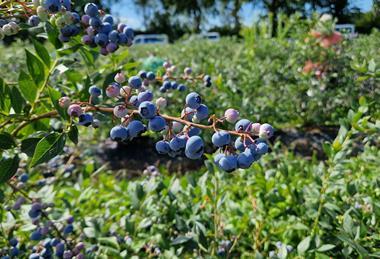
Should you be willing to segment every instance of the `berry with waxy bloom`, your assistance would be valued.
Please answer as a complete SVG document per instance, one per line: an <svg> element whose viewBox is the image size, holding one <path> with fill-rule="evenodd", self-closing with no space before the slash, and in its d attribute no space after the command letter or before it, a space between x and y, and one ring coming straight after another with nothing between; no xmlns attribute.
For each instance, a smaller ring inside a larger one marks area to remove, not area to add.
<svg viewBox="0 0 380 259"><path fill-rule="evenodd" d="M239 112L237 110L230 108L225 111L224 116L227 122L232 123L234 123L238 120L239 116Z"/></svg>
<svg viewBox="0 0 380 259"><path fill-rule="evenodd" d="M120 84L124 83L126 79L125 78L124 74L121 72L120 72L116 74L114 78L115 81Z"/></svg>
<svg viewBox="0 0 380 259"><path fill-rule="evenodd" d="M63 108L68 108L71 103L71 101L69 97L65 96L63 97L61 97L58 102L59 106Z"/></svg>
<svg viewBox="0 0 380 259"><path fill-rule="evenodd" d="M68 108L67 112L69 116L74 117L79 117L83 112L83 111L80 105L76 104L71 104Z"/></svg>
<svg viewBox="0 0 380 259"><path fill-rule="evenodd" d="M121 118L126 117L124 116L128 115L128 111L126 107L123 105L118 105L114 107L113 112L116 117Z"/></svg>
<svg viewBox="0 0 380 259"><path fill-rule="evenodd" d="M265 123L260 126L259 135L260 138L269 138L273 136L274 129L273 128L270 124Z"/></svg>

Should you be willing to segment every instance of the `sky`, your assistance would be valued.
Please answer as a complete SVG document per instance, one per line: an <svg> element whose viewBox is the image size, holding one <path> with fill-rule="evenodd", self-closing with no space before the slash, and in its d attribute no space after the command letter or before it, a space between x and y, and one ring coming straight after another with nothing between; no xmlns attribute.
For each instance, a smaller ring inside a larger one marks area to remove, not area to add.
<svg viewBox="0 0 380 259"><path fill-rule="evenodd" d="M143 19L141 11L134 5L133 0L120 0L119 4L113 4L111 8L111 13L120 19L120 21L124 22L136 29L143 29ZM251 4L245 4L240 12L241 19L244 25L250 25L259 15L263 11L257 8L255 10ZM364 12L369 11L372 6L372 0L352 0L352 5L360 8ZM219 24L218 18L208 18L208 26L211 27ZM179 1L185 1L181 0Z"/></svg>

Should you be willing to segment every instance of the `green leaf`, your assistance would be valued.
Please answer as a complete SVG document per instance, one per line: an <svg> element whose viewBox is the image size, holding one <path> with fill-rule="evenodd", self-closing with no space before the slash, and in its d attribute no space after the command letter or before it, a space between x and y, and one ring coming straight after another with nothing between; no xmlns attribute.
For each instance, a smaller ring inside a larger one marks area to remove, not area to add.
<svg viewBox="0 0 380 259"><path fill-rule="evenodd" d="M308 250L310 246L311 238L312 237L308 236L305 238L298 244L297 249L299 254L303 254Z"/></svg>
<svg viewBox="0 0 380 259"><path fill-rule="evenodd" d="M66 135L64 133L60 134L55 132L48 135L39 141L37 145L31 162L30 167L33 167L41 163L49 161L51 159L57 155L61 153L64 147L66 139Z"/></svg>
<svg viewBox="0 0 380 259"><path fill-rule="evenodd" d="M45 47L38 41L37 40L33 40L33 44L37 54L41 59L43 61L47 68L50 68L51 63L51 59L49 53Z"/></svg>
<svg viewBox="0 0 380 259"><path fill-rule="evenodd" d="M102 237L98 238L99 245L100 244L107 247L113 248L119 250L120 248L116 237Z"/></svg>
<svg viewBox="0 0 380 259"><path fill-rule="evenodd" d="M17 87L12 87L10 91L11 103L11 104L13 108L16 113L21 113L23 108L25 104L25 100L21 94Z"/></svg>
<svg viewBox="0 0 380 259"><path fill-rule="evenodd" d="M32 157L34 153L36 147L38 143L42 138L33 137L31 138L27 138L21 141L21 152L25 153L26 154L30 157Z"/></svg>
<svg viewBox="0 0 380 259"><path fill-rule="evenodd" d="M80 48L79 51L80 54L84 60L87 66L94 66L95 56L92 51L84 47L82 48Z"/></svg>
<svg viewBox="0 0 380 259"><path fill-rule="evenodd" d="M192 239L192 237L184 236L179 236L173 240L171 244L174 245L182 244L187 242Z"/></svg>
<svg viewBox="0 0 380 259"><path fill-rule="evenodd" d="M61 93L53 88L51 87L49 87L48 90L50 98L54 107L62 118L67 120L68 118L68 116L65 109L62 108L59 104L59 100L61 97Z"/></svg>
<svg viewBox="0 0 380 259"><path fill-rule="evenodd" d="M56 49L58 49L62 47L63 45L61 41L59 39L59 33L56 27L55 27L49 22L45 22L45 30L48 36L48 40L53 44Z"/></svg>
<svg viewBox="0 0 380 259"><path fill-rule="evenodd" d="M17 171L20 159L17 155L15 157L11 158L4 158L0 160L0 184L6 183Z"/></svg>
<svg viewBox="0 0 380 259"><path fill-rule="evenodd" d="M25 50L26 52L26 61L29 73L37 86L40 88L43 86L45 79L45 67L41 60L33 54L27 50Z"/></svg>
<svg viewBox="0 0 380 259"><path fill-rule="evenodd" d="M34 103L36 99L37 95L37 87L29 74L26 73L22 70L21 69L19 76L19 84L20 90L25 99L29 101L30 103Z"/></svg>
<svg viewBox="0 0 380 259"><path fill-rule="evenodd" d="M335 246L336 245L329 244L325 244L323 245L316 250L319 252L323 252L328 251L334 248Z"/></svg>
<svg viewBox="0 0 380 259"><path fill-rule="evenodd" d="M348 211L344 214L343 223L343 228L345 232L351 236L353 232L353 221L350 215L349 216L349 211Z"/></svg>
<svg viewBox="0 0 380 259"><path fill-rule="evenodd" d="M8 86L7 86L2 78L0 78L0 97L1 95L0 102L0 110L4 111L8 113L10 108L9 105L9 98L7 98L9 94L9 90Z"/></svg>
<svg viewBox="0 0 380 259"><path fill-rule="evenodd" d="M78 134L79 134L77 126L73 124L73 126L72 124L68 133L68 136L71 141L76 145L78 144Z"/></svg>
<svg viewBox="0 0 380 259"><path fill-rule="evenodd" d="M7 150L5 149L9 149L17 145L15 141L11 135L5 132L4 133L0 133L0 149Z"/></svg>

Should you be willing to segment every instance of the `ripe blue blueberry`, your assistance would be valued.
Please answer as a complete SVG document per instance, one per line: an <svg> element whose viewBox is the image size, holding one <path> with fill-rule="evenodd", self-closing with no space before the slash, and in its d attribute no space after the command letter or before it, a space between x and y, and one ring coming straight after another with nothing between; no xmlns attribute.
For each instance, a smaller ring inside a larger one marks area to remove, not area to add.
<svg viewBox="0 0 380 259"><path fill-rule="evenodd" d="M146 131L146 127L145 126L141 121L137 120L134 120L130 122L127 127L129 134L129 136L131 139Z"/></svg>
<svg viewBox="0 0 380 259"><path fill-rule="evenodd" d="M112 25L114 24L114 20L112 16L113 15L106 14L102 19L103 23L107 22L108 23Z"/></svg>
<svg viewBox="0 0 380 259"><path fill-rule="evenodd" d="M240 168L245 169L250 167L254 161L254 158L251 152L247 152L243 151L245 152L240 153L237 158L238 166Z"/></svg>
<svg viewBox="0 0 380 259"><path fill-rule="evenodd" d="M163 83L162 87L166 89L164 90L167 90L171 89L171 85L170 81L167 81L163 82Z"/></svg>
<svg viewBox="0 0 380 259"><path fill-rule="evenodd" d="M118 49L118 45L116 43L110 42L106 45L106 49L108 53L113 53Z"/></svg>
<svg viewBox="0 0 380 259"><path fill-rule="evenodd" d="M184 148L186 148L185 147L187 140L185 136L179 136L181 137L176 137L172 138L170 142L169 141L170 148L174 151L178 151Z"/></svg>
<svg viewBox="0 0 380 259"><path fill-rule="evenodd" d="M221 159L226 155L222 153L216 153L218 154L214 155L214 163L219 166L219 163L220 159Z"/></svg>
<svg viewBox="0 0 380 259"><path fill-rule="evenodd" d="M142 85L142 81L140 77L136 76L133 76L129 78L128 82L130 87L134 88L135 89L139 89Z"/></svg>
<svg viewBox="0 0 380 259"><path fill-rule="evenodd" d="M117 141L121 141L125 140L129 137L129 133L126 127L119 125L117 125L111 129L110 134L111 139Z"/></svg>
<svg viewBox="0 0 380 259"><path fill-rule="evenodd" d="M118 43L119 39L119 33L115 30L111 30L113 31L109 32L108 37L109 41L114 43Z"/></svg>
<svg viewBox="0 0 380 259"><path fill-rule="evenodd" d="M37 253L32 253L31 255L30 253L29 259L40 259L40 255Z"/></svg>
<svg viewBox="0 0 380 259"><path fill-rule="evenodd" d="M106 46L106 45L108 42L108 38L107 34L103 33L99 33L95 35L94 40L95 44L99 45L100 46Z"/></svg>
<svg viewBox="0 0 380 259"><path fill-rule="evenodd" d="M55 246L56 248L55 255L59 257L62 257L63 256L65 247L64 243L60 242Z"/></svg>
<svg viewBox="0 0 380 259"><path fill-rule="evenodd" d="M198 121L201 121L207 118L208 118L209 112L208 107L206 105L202 104L196 109L196 111L195 116Z"/></svg>
<svg viewBox="0 0 380 259"><path fill-rule="evenodd" d="M170 151L170 147L168 142L163 140L159 141L158 141L155 146L156 149L159 154L166 154Z"/></svg>
<svg viewBox="0 0 380 259"><path fill-rule="evenodd" d="M20 175L19 180L24 183L26 183L28 181L29 177L30 176L26 173L22 173L24 174Z"/></svg>
<svg viewBox="0 0 380 259"><path fill-rule="evenodd" d="M94 29L97 30L99 30L101 28L102 24L101 20L97 17L91 17L89 21L90 26Z"/></svg>
<svg viewBox="0 0 380 259"><path fill-rule="evenodd" d="M112 31L112 25L110 23L106 22L104 22L101 27L100 27L98 31L99 33L103 33L107 35Z"/></svg>
<svg viewBox="0 0 380 259"><path fill-rule="evenodd" d="M146 79L147 77L147 72L142 70L140 72L139 70L138 76L142 79Z"/></svg>
<svg viewBox="0 0 380 259"><path fill-rule="evenodd" d="M102 92L101 89L94 85L95 86L91 86L89 89L89 93L91 96L95 96L96 97L100 96Z"/></svg>
<svg viewBox="0 0 380 259"><path fill-rule="evenodd" d="M123 45L127 43L128 42L128 38L127 38L126 34L118 32L120 33L118 35L119 39L118 43L123 44Z"/></svg>
<svg viewBox="0 0 380 259"><path fill-rule="evenodd" d="M147 91L141 92L138 94L138 101L141 103L145 101L152 101L153 99L153 93L149 90L145 90Z"/></svg>
<svg viewBox="0 0 380 259"><path fill-rule="evenodd" d="M45 0L43 5L45 9L46 9L51 13L55 13L59 11L61 6L60 0Z"/></svg>
<svg viewBox="0 0 380 259"><path fill-rule="evenodd" d="M178 87L178 91L182 92L186 90L186 86L182 84L181 83Z"/></svg>
<svg viewBox="0 0 380 259"><path fill-rule="evenodd" d="M153 103L148 101L143 101L139 106L139 113L142 118L147 119L151 119L155 116L157 112L156 107Z"/></svg>
<svg viewBox="0 0 380 259"><path fill-rule="evenodd" d="M202 130L196 127L191 127L189 131L188 132L188 136L191 137L198 135L200 135L202 131L200 131Z"/></svg>
<svg viewBox="0 0 380 259"><path fill-rule="evenodd" d="M188 158L193 159L198 159L203 155L204 149L204 144L202 138L201 138L198 136L193 136L188 139L188 140L185 147L185 154Z"/></svg>
<svg viewBox="0 0 380 259"><path fill-rule="evenodd" d="M50 245L54 247L58 245L60 242L61 241L57 238L54 238L50 241Z"/></svg>
<svg viewBox="0 0 380 259"><path fill-rule="evenodd" d="M262 155L268 152L268 146L265 142L261 142L257 144L256 147L256 152L261 155Z"/></svg>
<svg viewBox="0 0 380 259"><path fill-rule="evenodd" d="M141 104L140 103L138 100L138 96L136 95L132 95L129 100L129 101L133 106L137 107Z"/></svg>
<svg viewBox="0 0 380 259"><path fill-rule="evenodd" d="M171 84L171 88L175 90L176 89L178 88L178 83L174 81L172 81Z"/></svg>
<svg viewBox="0 0 380 259"><path fill-rule="evenodd" d="M10 256L13 257L13 258L18 256L20 251L19 250L17 247L12 247L10 251Z"/></svg>
<svg viewBox="0 0 380 259"><path fill-rule="evenodd" d="M165 130L166 123L165 119L163 117L159 116L156 116L149 120L149 122L148 126L150 130L158 132L163 130L164 128Z"/></svg>
<svg viewBox="0 0 380 259"><path fill-rule="evenodd" d="M123 29L123 33L126 34L127 38L133 40L134 36L134 32L133 29L127 26Z"/></svg>
<svg viewBox="0 0 380 259"><path fill-rule="evenodd" d="M222 157L219 161L219 165L221 169L227 172L231 172L235 170L237 167L237 157L233 155L229 155Z"/></svg>
<svg viewBox="0 0 380 259"><path fill-rule="evenodd" d="M253 144L255 144L248 138L246 138L244 144L242 139L243 138L239 137L235 140L235 145L234 143L235 149L237 149L239 151L243 152L247 146L249 146Z"/></svg>
<svg viewBox="0 0 380 259"><path fill-rule="evenodd" d="M74 230L74 226L71 224L67 224L69 225L66 225L63 231L63 234L66 235L67 235L73 232Z"/></svg>
<svg viewBox="0 0 380 259"><path fill-rule="evenodd" d="M9 244L14 247L17 246L18 242L18 240L14 237L9 240Z"/></svg>
<svg viewBox="0 0 380 259"><path fill-rule="evenodd" d="M259 137L262 138L269 138L273 136L274 129L273 128L270 124L265 123L261 125L259 131Z"/></svg>
<svg viewBox="0 0 380 259"><path fill-rule="evenodd" d="M250 131L251 123L249 120L245 119L242 119L238 121L235 125L235 130L238 131Z"/></svg>
<svg viewBox="0 0 380 259"><path fill-rule="evenodd" d="M194 92L190 93L186 96L186 105L191 108L193 109L197 109L200 105L202 101L200 95Z"/></svg>
<svg viewBox="0 0 380 259"><path fill-rule="evenodd" d="M155 80L156 77L154 73L152 72L148 72L147 75L147 79L151 81Z"/></svg>
<svg viewBox="0 0 380 259"><path fill-rule="evenodd" d="M31 233L30 238L30 240L34 241L38 241L42 239L42 235L40 230L39 228L37 229Z"/></svg>
<svg viewBox="0 0 380 259"><path fill-rule="evenodd" d="M96 4L92 3L87 3L84 8L84 12L91 17L94 17L98 15L98 8Z"/></svg>
<svg viewBox="0 0 380 259"><path fill-rule="evenodd" d="M92 115L88 113L83 113L85 114L81 114L78 118L79 122L78 121L79 125L85 126L87 127L91 125L93 121L93 117Z"/></svg>
<svg viewBox="0 0 380 259"><path fill-rule="evenodd" d="M220 147L221 147L225 146L229 144L231 140L231 136L230 135L227 131L221 130L222 131L215 132L212 136L212 142L215 146Z"/></svg>
<svg viewBox="0 0 380 259"><path fill-rule="evenodd" d="M33 27L38 26L38 25L40 22L40 20L38 16L37 15L33 15L31 16L30 16L28 20L28 24Z"/></svg>
<svg viewBox="0 0 380 259"><path fill-rule="evenodd" d="M162 85L159 89L159 91L162 93L164 93L168 90L163 86Z"/></svg>

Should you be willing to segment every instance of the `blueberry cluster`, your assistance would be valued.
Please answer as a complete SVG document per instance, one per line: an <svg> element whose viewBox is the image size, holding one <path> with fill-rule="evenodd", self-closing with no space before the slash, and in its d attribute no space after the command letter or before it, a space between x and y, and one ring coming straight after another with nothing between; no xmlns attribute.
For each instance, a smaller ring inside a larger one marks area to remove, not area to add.
<svg viewBox="0 0 380 259"><path fill-rule="evenodd" d="M20 28L18 24L14 21L8 21L4 19L0 19L0 40L2 40L5 36L9 36L17 34L20 30Z"/></svg>
<svg viewBox="0 0 380 259"><path fill-rule="evenodd" d="M82 24L86 27L85 32L86 33L82 38L82 42L87 45L94 47L100 46L100 52L103 56L114 52L118 49L119 45L131 46L133 42L134 37L134 33L133 29L129 27L125 24L121 23L114 26L114 18L110 15L100 16L98 6L93 3L87 3L84 9L85 15L82 16L81 19Z"/></svg>

